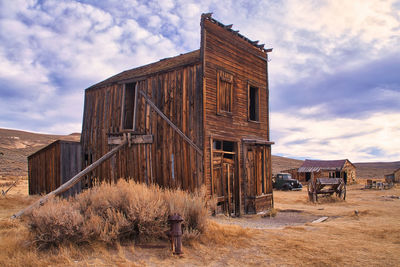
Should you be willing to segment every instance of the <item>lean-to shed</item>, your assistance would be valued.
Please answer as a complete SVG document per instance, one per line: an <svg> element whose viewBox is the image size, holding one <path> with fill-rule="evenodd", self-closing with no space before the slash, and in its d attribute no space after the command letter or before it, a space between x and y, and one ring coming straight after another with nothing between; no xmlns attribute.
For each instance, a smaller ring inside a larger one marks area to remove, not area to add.
<svg viewBox="0 0 400 267"><path fill-rule="evenodd" d="M122 72L86 89L81 141L83 152L83 163L86 167L116 146L128 140L128 144L95 170L82 181L82 186L91 186L94 179L112 181L122 177L146 183L155 183L165 187L181 188L192 191L205 184L209 196L214 196L218 202L218 210L231 214L255 213L272 207L271 158L271 144L269 132L269 114L268 53L273 49L266 49L256 41L252 41L232 29L232 25L225 25L217 21L209 14L203 14L201 18L201 40L200 49L144 66Z"/></svg>
<svg viewBox="0 0 400 267"><path fill-rule="evenodd" d="M81 170L81 166L82 162L81 157L81 146L79 142L58 140L54 142L36 152L28 156L28 172L29 194L46 194L58 188L58 187L66 182ZM72 195L80 191L81 187L79 183L64 193L63 196L67 196Z"/></svg>

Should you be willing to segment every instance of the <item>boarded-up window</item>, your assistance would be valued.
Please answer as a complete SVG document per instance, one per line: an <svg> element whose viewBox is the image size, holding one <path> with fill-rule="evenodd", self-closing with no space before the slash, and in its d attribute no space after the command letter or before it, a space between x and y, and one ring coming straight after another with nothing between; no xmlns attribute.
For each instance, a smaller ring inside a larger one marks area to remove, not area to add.
<svg viewBox="0 0 400 267"><path fill-rule="evenodd" d="M251 121L259 121L259 88L250 84L248 84L248 119Z"/></svg>
<svg viewBox="0 0 400 267"><path fill-rule="evenodd" d="M125 84L125 88L124 93L122 111L122 129L133 129L134 127L134 116L135 96L135 83L127 83L129 84Z"/></svg>
<svg viewBox="0 0 400 267"><path fill-rule="evenodd" d="M232 112L233 92L233 75L225 72L223 71L218 71L217 74L217 113L230 113Z"/></svg>

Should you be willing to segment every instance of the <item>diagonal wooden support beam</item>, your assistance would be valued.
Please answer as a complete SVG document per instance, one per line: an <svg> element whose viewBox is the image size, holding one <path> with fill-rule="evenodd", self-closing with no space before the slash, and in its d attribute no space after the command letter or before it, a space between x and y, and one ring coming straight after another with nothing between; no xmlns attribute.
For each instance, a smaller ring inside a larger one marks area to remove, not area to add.
<svg viewBox="0 0 400 267"><path fill-rule="evenodd" d="M187 142L202 156L203 156L203 151L188 137L172 122L169 119L150 99L149 98L142 90L139 90L139 93L143 96L146 101L160 116Z"/></svg>
<svg viewBox="0 0 400 267"><path fill-rule="evenodd" d="M15 214L11 217L12 219L17 218L36 207L37 207L43 204L47 201L52 197L60 194L66 191L72 187L77 183L87 174L93 170L106 160L112 156L128 143L126 139L125 141L104 155L99 159L87 167L72 178L68 181L53 191L49 193L32 204L31 205Z"/></svg>

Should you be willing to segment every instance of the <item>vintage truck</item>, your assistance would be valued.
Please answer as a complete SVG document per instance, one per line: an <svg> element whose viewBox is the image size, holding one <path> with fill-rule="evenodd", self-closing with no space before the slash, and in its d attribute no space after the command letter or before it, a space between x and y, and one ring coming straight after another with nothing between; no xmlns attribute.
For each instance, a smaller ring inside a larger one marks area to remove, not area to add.
<svg viewBox="0 0 400 267"><path fill-rule="evenodd" d="M273 183L273 188L283 190L302 190L302 185L297 179L293 179L290 173L280 173L276 175L274 180Z"/></svg>

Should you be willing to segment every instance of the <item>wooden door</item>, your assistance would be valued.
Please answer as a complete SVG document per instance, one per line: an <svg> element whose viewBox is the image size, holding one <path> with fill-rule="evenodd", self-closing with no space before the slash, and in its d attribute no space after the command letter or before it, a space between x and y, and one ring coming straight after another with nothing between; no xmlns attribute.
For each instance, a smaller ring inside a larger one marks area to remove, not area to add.
<svg viewBox="0 0 400 267"><path fill-rule="evenodd" d="M245 152L245 211L248 213L256 212L256 199L261 196L272 192L272 183L269 178L269 172L270 172L268 164L268 152L266 146L262 145L247 145Z"/></svg>
<svg viewBox="0 0 400 267"><path fill-rule="evenodd" d="M224 152L218 151L213 153L213 186L214 194L217 198L217 204L221 210L221 211L230 216L238 214L239 210L238 199L238 184L236 180L236 170L235 157L229 158L224 156Z"/></svg>

